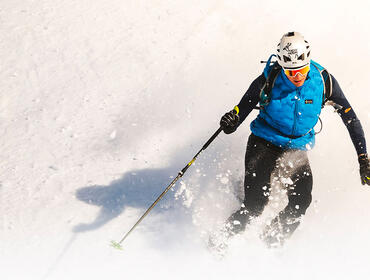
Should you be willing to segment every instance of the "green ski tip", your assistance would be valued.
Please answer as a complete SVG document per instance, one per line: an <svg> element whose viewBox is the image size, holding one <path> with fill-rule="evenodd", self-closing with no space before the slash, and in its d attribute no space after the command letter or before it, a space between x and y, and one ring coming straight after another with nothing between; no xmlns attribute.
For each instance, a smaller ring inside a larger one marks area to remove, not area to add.
<svg viewBox="0 0 370 280"><path fill-rule="evenodd" d="M123 249L120 243L117 242L112 240L111 242L111 246L116 249L120 250L124 250Z"/></svg>

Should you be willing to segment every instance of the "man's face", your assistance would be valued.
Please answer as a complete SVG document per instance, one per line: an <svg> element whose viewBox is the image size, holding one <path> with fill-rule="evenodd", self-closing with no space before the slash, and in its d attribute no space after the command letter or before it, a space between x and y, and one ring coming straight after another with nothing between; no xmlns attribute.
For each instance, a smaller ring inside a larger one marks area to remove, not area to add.
<svg viewBox="0 0 370 280"><path fill-rule="evenodd" d="M287 77L289 80L290 81L297 87L299 87L303 85L306 79L307 75L308 74L303 75L299 73L294 77L287 76Z"/></svg>
<svg viewBox="0 0 370 280"><path fill-rule="evenodd" d="M307 77L307 75L310 69L310 65L309 64L307 65L297 69L288 69L284 68L284 72L288 79L297 87L299 87L303 85Z"/></svg>

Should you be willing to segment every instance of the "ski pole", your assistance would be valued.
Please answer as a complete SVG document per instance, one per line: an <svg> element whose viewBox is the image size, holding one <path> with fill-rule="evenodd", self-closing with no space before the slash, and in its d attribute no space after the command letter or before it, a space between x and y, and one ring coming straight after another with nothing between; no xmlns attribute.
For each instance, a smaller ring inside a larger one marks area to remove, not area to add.
<svg viewBox="0 0 370 280"><path fill-rule="evenodd" d="M154 207L163 197L174 185L184 174L188 169L195 161L200 154L200 153L204 151L219 134L223 129L221 126L203 146L201 149L185 167L179 172L177 176L168 186L162 193L145 212L140 218L133 226L123 237L119 242L113 241L111 241L111 246L112 246L117 249L121 249L122 251L122 247L121 245L122 243L136 227L147 215Z"/></svg>

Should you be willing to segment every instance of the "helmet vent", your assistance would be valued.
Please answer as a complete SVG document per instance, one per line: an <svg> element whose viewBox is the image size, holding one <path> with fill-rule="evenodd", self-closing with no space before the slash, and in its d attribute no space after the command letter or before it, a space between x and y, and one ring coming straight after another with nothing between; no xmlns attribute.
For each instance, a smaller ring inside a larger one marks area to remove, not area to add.
<svg viewBox="0 0 370 280"><path fill-rule="evenodd" d="M284 62L288 62L292 60L288 57L284 55L283 54Z"/></svg>
<svg viewBox="0 0 370 280"><path fill-rule="evenodd" d="M298 60L302 60L303 62L304 58L304 54L301 54L298 58Z"/></svg>
<svg viewBox="0 0 370 280"><path fill-rule="evenodd" d="M307 57L311 56L310 55L310 50L307 54Z"/></svg>
<svg viewBox="0 0 370 280"><path fill-rule="evenodd" d="M288 32L287 35L287 37L291 37L295 35L295 32Z"/></svg>

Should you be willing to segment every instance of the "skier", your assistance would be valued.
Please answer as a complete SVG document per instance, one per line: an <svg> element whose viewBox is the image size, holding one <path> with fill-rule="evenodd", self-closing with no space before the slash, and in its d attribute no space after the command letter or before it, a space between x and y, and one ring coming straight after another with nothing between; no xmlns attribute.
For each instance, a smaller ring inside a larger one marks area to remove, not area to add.
<svg viewBox="0 0 370 280"><path fill-rule="evenodd" d="M358 118L343 93L336 79L319 64L311 60L311 50L309 44L299 32L289 32L283 36L277 47L277 55L271 55L262 74L254 80L238 105L231 111L225 114L221 119L220 124L226 134L234 133L241 124L255 107L259 103L260 112L250 125L251 133L248 140L245 161L244 201L240 209L231 215L226 224L227 237L243 232L252 219L260 215L270 198L272 181L280 180L285 186L288 197L288 204L272 221L265 229L261 237L269 246L281 246L300 224L300 219L304 215L312 200L312 174L307 156L307 150L313 149L315 142L315 134L314 127L318 121L322 107L326 103L334 106L348 130L357 153L360 169L361 183L370 185L370 168L363 129ZM272 56L277 57L277 62L271 63Z"/></svg>

